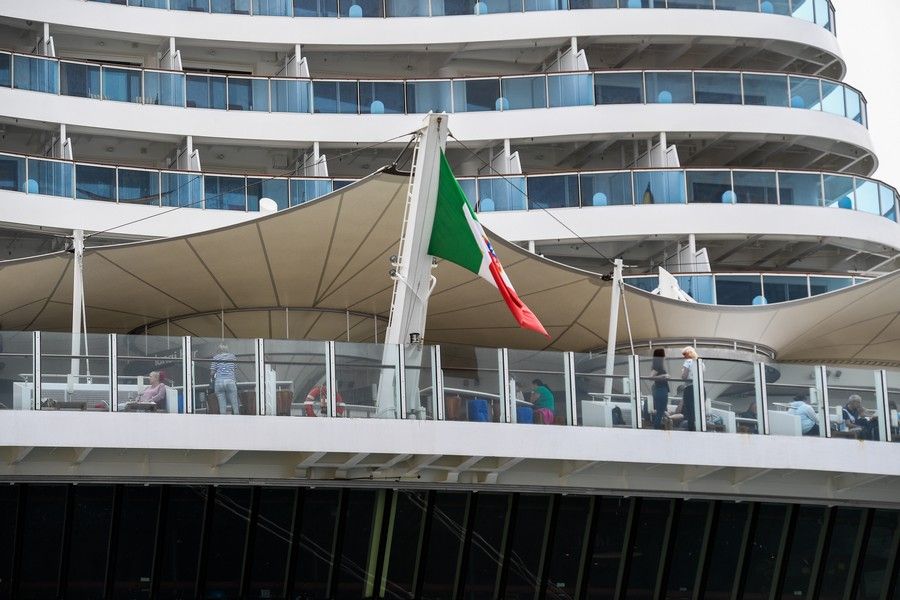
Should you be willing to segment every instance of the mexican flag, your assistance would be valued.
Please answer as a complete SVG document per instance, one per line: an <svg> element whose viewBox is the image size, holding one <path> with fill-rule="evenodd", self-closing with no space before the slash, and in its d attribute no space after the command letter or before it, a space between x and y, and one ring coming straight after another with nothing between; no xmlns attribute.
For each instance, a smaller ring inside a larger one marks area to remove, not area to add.
<svg viewBox="0 0 900 600"><path fill-rule="evenodd" d="M430 255L448 260L482 277L497 288L512 313L522 328L529 329L550 337L536 316L518 297L474 212L467 203L465 195L454 176L442 151L440 159L440 170L435 217L428 251Z"/></svg>

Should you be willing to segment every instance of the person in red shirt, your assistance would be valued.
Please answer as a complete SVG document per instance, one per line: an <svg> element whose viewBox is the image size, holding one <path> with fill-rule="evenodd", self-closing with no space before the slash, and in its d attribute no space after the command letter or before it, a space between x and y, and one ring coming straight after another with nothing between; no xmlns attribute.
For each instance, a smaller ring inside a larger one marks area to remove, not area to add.
<svg viewBox="0 0 900 600"><path fill-rule="evenodd" d="M319 413L323 416L327 415L328 411L328 393L326 383L322 383L313 387L308 394L304 403L305 412L306 416L312 417L317 416L316 411L316 404L319 408ZM342 416L344 412L344 403L341 394L337 392L336 397L336 411L338 416Z"/></svg>

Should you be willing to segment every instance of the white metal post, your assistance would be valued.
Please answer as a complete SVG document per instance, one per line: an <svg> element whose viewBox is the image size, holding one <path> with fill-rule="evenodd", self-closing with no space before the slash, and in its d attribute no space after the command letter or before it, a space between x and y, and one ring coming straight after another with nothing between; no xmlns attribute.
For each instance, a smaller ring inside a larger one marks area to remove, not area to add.
<svg viewBox="0 0 900 600"><path fill-rule="evenodd" d="M829 412L830 408L827 380L827 370L825 366L817 366L815 369L816 382L819 393L821 397L821 403L820 410L818 414L818 422L820 429L820 437L831 437Z"/></svg>
<svg viewBox="0 0 900 600"><path fill-rule="evenodd" d="M33 389L32 408L36 410L40 409L41 391L41 382L42 378L41 371L41 333L37 330L33 335Z"/></svg>
<svg viewBox="0 0 900 600"><path fill-rule="evenodd" d="M108 369L109 377L109 385L111 397L111 411L115 412L118 411L118 378L117 374L118 352L118 335L114 333L108 335L109 353L109 365Z"/></svg>
<svg viewBox="0 0 900 600"><path fill-rule="evenodd" d="M572 426L577 425L577 391L575 375L575 365L574 352L567 352L563 354L564 362L565 381L566 397L566 424Z"/></svg>
<svg viewBox="0 0 900 600"><path fill-rule="evenodd" d="M194 380L193 373L192 340L188 335L182 338L182 347L183 395L184 410L185 414L194 412L193 392L194 390L193 384Z"/></svg>
<svg viewBox="0 0 900 600"><path fill-rule="evenodd" d="M619 307L621 300L621 287L623 264L622 259L615 259L610 300L610 304L609 323L607 341L606 364L605 373L607 376L604 383L604 397L609 402L612 391L613 379L610 377L613 375L615 360L615 353L618 323Z"/></svg>
<svg viewBox="0 0 900 600"><path fill-rule="evenodd" d="M328 411L328 416L333 417L337 416L337 405L336 398L338 393L337 389L335 367L335 341L328 341L326 351L326 369L327 389Z"/></svg>
<svg viewBox="0 0 900 600"><path fill-rule="evenodd" d="M68 394L72 392L80 374L80 359L76 357L80 352L84 295L83 290L83 267L84 233L81 229L73 231L73 293L72 308L71 367L67 385Z"/></svg>
<svg viewBox="0 0 900 600"><path fill-rule="evenodd" d="M891 441L891 435L889 401L888 391L887 372L884 370L878 370L874 372L876 393L876 401L878 412L877 424L879 431L879 435L878 439L882 441Z"/></svg>
<svg viewBox="0 0 900 600"><path fill-rule="evenodd" d="M511 398L510 392L509 371L509 361L508 350L502 347L498 352L499 389L501 397L499 406L501 411L498 421L509 423L513 422L513 414L516 405L515 398Z"/></svg>
<svg viewBox="0 0 900 600"><path fill-rule="evenodd" d="M629 355L629 376L631 380L632 390L632 428L639 429L643 428L643 413L641 401L640 358L636 355Z"/></svg>
<svg viewBox="0 0 900 600"><path fill-rule="evenodd" d="M767 379L765 370L766 366L764 363L756 363L754 374L756 390L757 412L757 421L760 434L769 435L770 429L768 414L767 391ZM760 424L760 417L762 420Z"/></svg>
<svg viewBox="0 0 900 600"><path fill-rule="evenodd" d="M693 360L692 370L693 384L693 391L695 407L695 419L700 424L698 429L695 422L695 430L704 432L707 431L707 423L706 396L704 386L703 367L702 359Z"/></svg>
<svg viewBox="0 0 900 600"><path fill-rule="evenodd" d="M442 366L440 346L434 346L432 354L432 379L433 401L433 414L435 420L444 420L445 416Z"/></svg>
<svg viewBox="0 0 900 600"><path fill-rule="evenodd" d="M397 367L397 372L396 377L399 396L399 415L395 415L395 418L404 419L408 417L405 361L406 357L406 346L402 344L395 345L397 359L396 363ZM416 343L419 356L413 361L421 365L421 357L422 347ZM415 402L414 406L418 406L419 402ZM418 390L417 384L414 390Z"/></svg>
<svg viewBox="0 0 900 600"><path fill-rule="evenodd" d="M260 337L254 340L254 363L255 381L256 415L261 415L265 414L266 397L269 392L266 388L264 365L264 354L262 348L263 341ZM271 394L275 395L275 390L271 390Z"/></svg>

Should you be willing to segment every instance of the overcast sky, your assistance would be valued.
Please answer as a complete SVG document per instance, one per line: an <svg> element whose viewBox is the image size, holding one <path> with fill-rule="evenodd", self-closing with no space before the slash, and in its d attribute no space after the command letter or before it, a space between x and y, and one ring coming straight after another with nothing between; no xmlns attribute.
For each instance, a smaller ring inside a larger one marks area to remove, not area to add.
<svg viewBox="0 0 900 600"><path fill-rule="evenodd" d="M900 0L833 0L837 14L838 39L848 68L846 82L861 90L867 99L870 130L880 164L876 177L896 187L900 187L900 144L896 139L900 132L900 37L896 27L900 20Z"/></svg>

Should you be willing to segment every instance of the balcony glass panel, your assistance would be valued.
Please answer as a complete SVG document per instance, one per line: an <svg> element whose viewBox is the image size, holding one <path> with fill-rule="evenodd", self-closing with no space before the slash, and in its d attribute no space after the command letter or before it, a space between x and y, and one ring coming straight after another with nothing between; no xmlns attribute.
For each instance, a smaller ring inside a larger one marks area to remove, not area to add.
<svg viewBox="0 0 900 600"><path fill-rule="evenodd" d="M716 0L715 8L719 10L734 11L756 12L760 12L760 7L759 0Z"/></svg>
<svg viewBox="0 0 900 600"><path fill-rule="evenodd" d="M865 125L863 116L864 112L862 99L859 93L848 87L844 87L845 94L846 116L858 123Z"/></svg>
<svg viewBox="0 0 900 600"><path fill-rule="evenodd" d="M508 349L511 398L515 399L515 407L511 422L525 424L572 424L572 417L568 400L563 352L548 351L542 352Z"/></svg>
<svg viewBox="0 0 900 600"><path fill-rule="evenodd" d="M274 373L274 380L267 378L265 401L267 415L315 417L329 415L327 387L321 387L326 380L326 360L327 346L326 342L283 340L264 340L264 358L266 373Z"/></svg>
<svg viewBox="0 0 900 600"><path fill-rule="evenodd" d="M760 11L764 13L775 14L787 16L791 16L791 0L761 0L760 5Z"/></svg>
<svg viewBox="0 0 900 600"><path fill-rule="evenodd" d="M26 158L7 155L0 155L0 189L4 190L26 192Z"/></svg>
<svg viewBox="0 0 900 600"><path fill-rule="evenodd" d="M535 11L568 10L568 0L525 0L524 5L524 9L526 12Z"/></svg>
<svg viewBox="0 0 900 600"><path fill-rule="evenodd" d="M501 79L501 91L502 95L500 99L502 110L509 110L547 107L547 98L546 79L543 75L535 77L527 77L505 78Z"/></svg>
<svg viewBox="0 0 900 600"><path fill-rule="evenodd" d="M246 210L246 180L242 177L215 176L207 175L204 178L204 191L205 205L206 209L237 210L242 211Z"/></svg>
<svg viewBox="0 0 900 600"><path fill-rule="evenodd" d="M879 416L883 414L876 397L875 384L877 372L872 369L842 368L843 369L826 369L829 404L829 422L833 438L839 438L876 441L881 439L879 428Z"/></svg>
<svg viewBox="0 0 900 600"><path fill-rule="evenodd" d="M854 283L850 277L834 277L810 276L810 295L814 296L830 292L849 287Z"/></svg>
<svg viewBox="0 0 900 600"><path fill-rule="evenodd" d="M747 305L762 304L762 287L759 275L716 275L716 296L718 305Z"/></svg>
<svg viewBox="0 0 900 600"><path fill-rule="evenodd" d="M733 171L735 202L740 203L777 204L777 195L778 187L776 174L772 172L738 171Z"/></svg>
<svg viewBox="0 0 900 600"><path fill-rule="evenodd" d="M48 59L37 57L14 55L14 88L56 94L59 90L59 77L58 62L54 59Z"/></svg>
<svg viewBox="0 0 900 600"><path fill-rule="evenodd" d="M26 184L26 192L34 194L39 194L72 198L74 194L73 169L73 164L68 162L61 162L31 158L27 158L28 170L28 180Z"/></svg>
<svg viewBox="0 0 900 600"><path fill-rule="evenodd" d="M527 185L528 205L529 209L559 208L578 207L579 203L578 175L553 175L551 176L529 176L526 181Z"/></svg>
<svg viewBox="0 0 900 600"><path fill-rule="evenodd" d="M598 73L594 75L594 92L596 104L639 104L644 102L644 89L642 72L634 73Z"/></svg>
<svg viewBox="0 0 900 600"><path fill-rule="evenodd" d="M431 347L415 344L403 346L405 360L406 406L406 417L411 419L426 420L433 420L437 418L438 410L434 390L434 377L431 351Z"/></svg>
<svg viewBox="0 0 900 600"><path fill-rule="evenodd" d="M311 113L311 82L307 80L288 79L284 80L280 79L271 79L271 112Z"/></svg>
<svg viewBox="0 0 900 600"><path fill-rule="evenodd" d="M605 354L575 353L575 387L577 407L577 424L584 426L601 427L632 427L635 423L632 394L636 383L629 377L627 357L615 356L612 372L606 372L606 358Z"/></svg>
<svg viewBox="0 0 900 600"><path fill-rule="evenodd" d="M0 87L10 87L12 83L11 76L12 69L11 64L12 60L10 54L6 53L0 53Z"/></svg>
<svg viewBox="0 0 900 600"><path fill-rule="evenodd" d="M715 298L714 279L712 275L694 275L688 276L680 275L676 277L680 288L691 296L695 300L699 303L706 304L716 304Z"/></svg>
<svg viewBox="0 0 900 600"><path fill-rule="evenodd" d="M261 111L266 113L269 109L269 83L267 79L229 77L227 82L228 88L228 110Z"/></svg>
<svg viewBox="0 0 900 600"><path fill-rule="evenodd" d="M290 184L290 198L291 206L302 204L332 192L332 181L329 179L291 179Z"/></svg>
<svg viewBox="0 0 900 600"><path fill-rule="evenodd" d="M446 421L477 421L500 422L505 421L505 411L500 395L501 379L498 350L489 348L476 348L468 346L441 345L441 364L444 382L444 412Z"/></svg>
<svg viewBox="0 0 900 600"><path fill-rule="evenodd" d="M289 206L288 187L288 179L273 179L247 178L247 186L248 210L253 211L260 211L259 201L264 198L270 199L276 202L279 211Z"/></svg>
<svg viewBox="0 0 900 600"><path fill-rule="evenodd" d="M792 0L792 17L799 18L811 22L815 22L815 17L813 4L813 0Z"/></svg>
<svg viewBox="0 0 900 600"><path fill-rule="evenodd" d="M383 7L382 0L338 0L340 16L352 18L373 17L383 17Z"/></svg>
<svg viewBox="0 0 900 600"><path fill-rule="evenodd" d="M473 177L466 179L457 179L458 182L466 197L467 202L474 211L477 202L477 198L476 181Z"/></svg>
<svg viewBox="0 0 900 600"><path fill-rule="evenodd" d="M648 292L651 292L659 286L659 280L658 276L646 276L642 277L625 277L625 283Z"/></svg>
<svg viewBox="0 0 900 600"><path fill-rule="evenodd" d="M472 80L453 80L454 108L455 112L471 112L500 110L501 106L500 95L500 80L496 79Z"/></svg>
<svg viewBox="0 0 900 600"><path fill-rule="evenodd" d="M526 210L527 204L525 194L526 186L525 177L508 177L504 178L480 178L478 185L479 200L476 210L480 212Z"/></svg>
<svg viewBox="0 0 900 600"><path fill-rule="evenodd" d="M79 164L75 164L76 184L76 199L107 201L116 202L116 168Z"/></svg>
<svg viewBox="0 0 900 600"><path fill-rule="evenodd" d="M666 204L671 203L682 204L686 203L685 192L685 177L683 171L635 171L634 176L634 186L637 204Z"/></svg>
<svg viewBox="0 0 900 600"><path fill-rule="evenodd" d="M178 10L198 12L210 12L209 4L210 0L169 0L171 10Z"/></svg>
<svg viewBox="0 0 900 600"><path fill-rule="evenodd" d="M161 205L166 206L175 206L199 208L203 208L203 175L194 173L161 172Z"/></svg>
<svg viewBox="0 0 900 600"><path fill-rule="evenodd" d="M408 81L406 85L406 109L408 113L426 113L430 111L439 112L452 112L452 95L450 81Z"/></svg>
<svg viewBox="0 0 900 600"><path fill-rule="evenodd" d="M234 14L247 15L251 14L250 11L250 0L209 0L212 13Z"/></svg>
<svg viewBox="0 0 900 600"><path fill-rule="evenodd" d="M128 0L128 6L138 6L148 8L168 8L168 0Z"/></svg>
<svg viewBox="0 0 900 600"><path fill-rule="evenodd" d="M102 68L103 86L103 95L104 99L126 102L140 103L142 98L141 87L141 73L139 70L110 67L105 66Z"/></svg>
<svg viewBox="0 0 900 600"><path fill-rule="evenodd" d="M185 106L184 92L185 88L185 74L154 71L144 71L144 103L171 106Z"/></svg>
<svg viewBox="0 0 900 600"><path fill-rule="evenodd" d="M877 182L860 178L855 178L855 193L856 209L865 212L876 215L881 215L879 199L879 187Z"/></svg>
<svg viewBox="0 0 900 600"><path fill-rule="evenodd" d="M854 187L853 178L849 176L833 175L824 175L824 181L825 205L830 207L848 209L854 209Z"/></svg>
<svg viewBox="0 0 900 600"><path fill-rule="evenodd" d="M318 80L313 82L313 99L314 113L358 114L358 87L356 82L348 81L330 81Z"/></svg>
<svg viewBox="0 0 900 600"><path fill-rule="evenodd" d="M359 100L360 112L364 114L403 114L405 110L405 104L404 100L405 94L403 82L393 81L359 81Z"/></svg>
<svg viewBox="0 0 900 600"><path fill-rule="evenodd" d="M159 184L159 172L154 171L118 168L118 201L139 204L160 205Z"/></svg>
<svg viewBox="0 0 900 600"><path fill-rule="evenodd" d="M277 16L292 16L292 5L291 0L253 0L252 5L252 11L254 15Z"/></svg>
<svg viewBox="0 0 900 600"><path fill-rule="evenodd" d="M668 0L667 4L668 8L693 9L713 9L713 0Z"/></svg>
<svg viewBox="0 0 900 600"><path fill-rule="evenodd" d="M294 17L333 17L337 16L337 0L293 0Z"/></svg>
<svg viewBox="0 0 900 600"><path fill-rule="evenodd" d="M394 346L385 346L378 344L335 342L335 376L337 388L336 402L338 416L342 416L341 399L345 405L343 416L359 418L380 418L393 419L400 418L400 412L398 371L400 347Z"/></svg>
<svg viewBox="0 0 900 600"><path fill-rule="evenodd" d="M109 350L109 336L105 334L82 334L78 336L75 353L72 349L72 334L43 332L41 336L41 391L40 410L74 410L106 412L110 410Z"/></svg>
<svg viewBox="0 0 900 600"><path fill-rule="evenodd" d="M821 81L822 97L822 107L824 111L840 116L846 116L846 109L844 89L842 85L826 81Z"/></svg>
<svg viewBox="0 0 900 600"><path fill-rule="evenodd" d="M710 104L742 104L741 87L741 76L737 73L718 73L696 72L694 76L696 89L696 102Z"/></svg>
<svg viewBox="0 0 900 600"><path fill-rule="evenodd" d="M336 191L353 183L354 183L354 180L333 179L332 181L333 189Z"/></svg>
<svg viewBox="0 0 900 600"><path fill-rule="evenodd" d="M194 379L193 397L195 413L212 414L256 415L256 340L208 338L193 337L192 342L193 357L192 364Z"/></svg>
<svg viewBox="0 0 900 600"><path fill-rule="evenodd" d="M580 174L582 206L632 205L634 201L631 177L631 172Z"/></svg>
<svg viewBox="0 0 900 600"><path fill-rule="evenodd" d="M779 184L780 203L785 205L823 206L823 197L821 176L817 174L778 172Z"/></svg>
<svg viewBox="0 0 900 600"><path fill-rule="evenodd" d="M387 17L417 17L430 16L429 0L385 0L386 10Z"/></svg>
<svg viewBox="0 0 900 600"><path fill-rule="evenodd" d="M815 367L804 365L774 364L766 366L766 387L769 418L769 434L796 436L804 435L815 436L824 435L824 429L818 424L824 422L821 412L821 393L816 384Z"/></svg>
<svg viewBox="0 0 900 600"><path fill-rule="evenodd" d="M569 0L569 5L571 9L586 9L609 8L617 8L617 0Z"/></svg>
<svg viewBox="0 0 900 600"><path fill-rule="evenodd" d="M226 77L221 77L190 74L186 76L186 106L190 108L203 108L224 110L226 107Z"/></svg>
<svg viewBox="0 0 900 600"><path fill-rule="evenodd" d="M790 76L789 78L791 99L790 104L791 108L821 110L821 99L820 80L806 77Z"/></svg>
<svg viewBox="0 0 900 600"><path fill-rule="evenodd" d="M593 88L594 84L594 76L590 74L570 74L566 75L548 75L547 82L549 93L549 107L575 106L588 106L594 104Z"/></svg>
<svg viewBox="0 0 900 600"><path fill-rule="evenodd" d="M6 382L0 389L0 409L29 410L34 409L33 378L33 332L0 332L0 381Z"/></svg>
<svg viewBox="0 0 900 600"><path fill-rule="evenodd" d="M101 95L100 76L100 66L81 63L60 62L60 93L63 95L96 99L100 99Z"/></svg>
<svg viewBox="0 0 900 600"><path fill-rule="evenodd" d="M763 431L763 417L762 394L757 392L755 380L755 365L751 362L717 359L704 359L704 386L706 394L707 430L715 432L757 434Z"/></svg>
<svg viewBox="0 0 900 600"><path fill-rule="evenodd" d="M665 8L665 4L666 0L619 0L619 8Z"/></svg>
<svg viewBox="0 0 900 600"><path fill-rule="evenodd" d="M692 74L688 72L646 72L645 75L647 95L647 103L669 104L674 103L690 103L694 102L693 93Z"/></svg>
<svg viewBox="0 0 900 600"><path fill-rule="evenodd" d="M808 283L806 276L785 276L763 275L763 294L768 303L777 303L805 298L809 296Z"/></svg>
<svg viewBox="0 0 900 600"><path fill-rule="evenodd" d="M736 202L736 197L731 184L731 173L727 171L686 171L687 183L688 203L713 203L732 204Z"/></svg>
<svg viewBox="0 0 900 600"><path fill-rule="evenodd" d="M744 104L751 105L789 107L788 81L786 76L772 75L743 74L744 98Z"/></svg>
<svg viewBox="0 0 900 600"><path fill-rule="evenodd" d="M881 215L895 221L897 220L896 199L896 195L892 188L882 184L879 184L879 193L880 199Z"/></svg>
<svg viewBox="0 0 900 600"><path fill-rule="evenodd" d="M887 371L888 403L889 426L892 433L892 442L896 443L900 442L900 372L896 371Z"/></svg>
<svg viewBox="0 0 900 600"><path fill-rule="evenodd" d="M157 412L186 413L184 402L184 370L182 361L183 353L182 339L178 337L135 335L118 335L117 340L117 407L118 411L137 412Z"/></svg>

